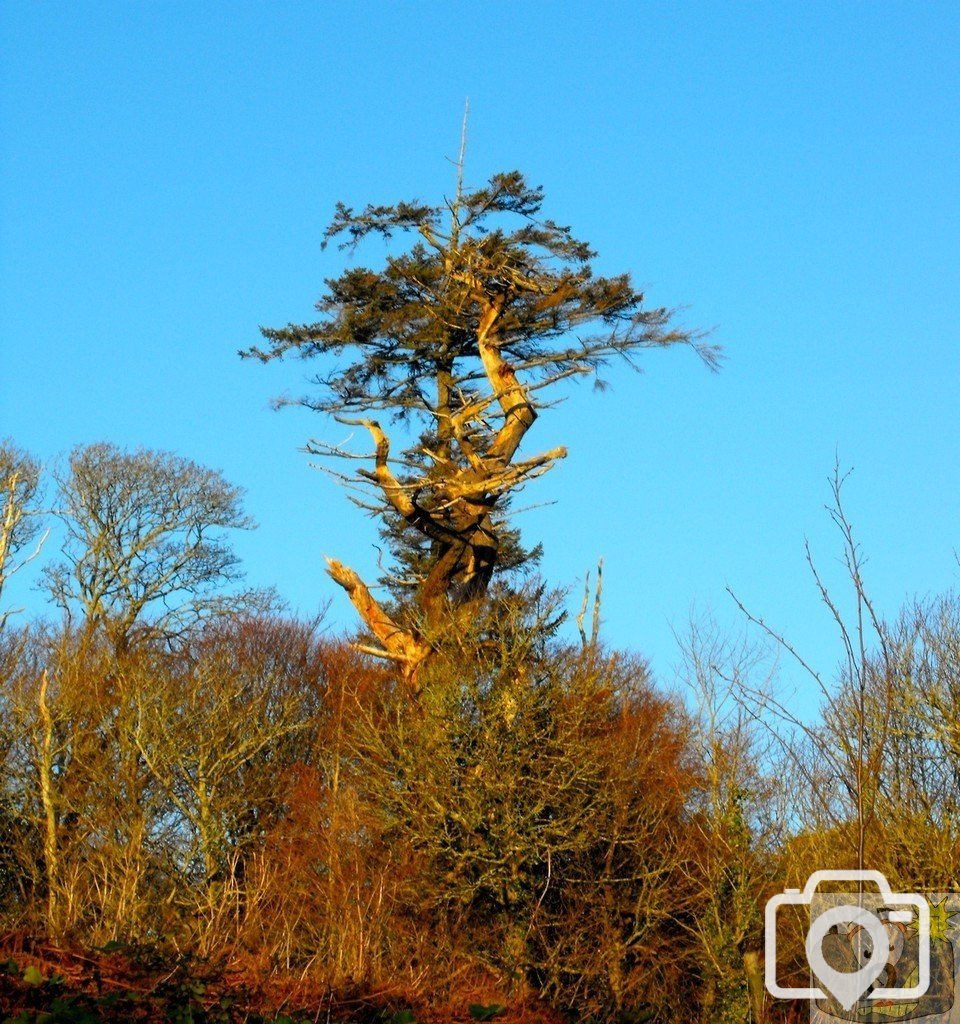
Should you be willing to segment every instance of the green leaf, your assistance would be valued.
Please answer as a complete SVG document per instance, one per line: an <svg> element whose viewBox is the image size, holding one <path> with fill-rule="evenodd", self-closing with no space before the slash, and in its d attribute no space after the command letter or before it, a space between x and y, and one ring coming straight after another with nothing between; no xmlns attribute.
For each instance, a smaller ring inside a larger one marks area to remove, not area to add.
<svg viewBox="0 0 960 1024"><path fill-rule="evenodd" d="M38 986L43 984L45 980L42 974L36 966L30 965L23 971L22 978L25 983L32 986Z"/></svg>

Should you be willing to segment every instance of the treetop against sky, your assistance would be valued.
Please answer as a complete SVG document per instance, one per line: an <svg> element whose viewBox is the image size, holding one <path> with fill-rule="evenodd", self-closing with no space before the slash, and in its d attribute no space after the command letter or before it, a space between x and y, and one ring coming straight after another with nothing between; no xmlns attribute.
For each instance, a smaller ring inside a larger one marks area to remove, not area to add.
<svg viewBox="0 0 960 1024"><path fill-rule="evenodd" d="M732 8L721 4L606 7L597 17L571 5L504 10L497 31L474 46L459 14L439 5L345 9L101 5L83 10L14 2L2 9L0 229L0 330L6 340L0 397L3 431L46 462L77 444L101 441L180 452L248 489L246 508L262 526L237 543L253 586L275 584L294 606L309 612L336 593L322 557L333 553L368 579L378 575L371 528L301 450L307 438L338 445L353 429L298 411L274 416L270 396L305 392L306 363L250 367L234 354L258 341L258 325L309 321L324 280L342 272L342 254L319 247L337 201L352 206L452 194L464 98L471 106L465 181L477 189L496 171L517 167L547 194L544 214L591 241L602 276L629 271L654 308L685 305L680 327L708 326L728 358L719 376L668 352L645 362L642 378L611 366L603 396L571 384L565 402L538 423L537 451L568 445L568 457L529 492L536 507L519 517L525 538L544 541L543 571L552 581L574 582L606 555L604 612L610 641L643 649L662 670L675 658L671 627L681 627L694 601L736 621L725 584L827 663L838 655L802 560L805 535L829 576L838 553L823 506L835 457L857 468L847 487L846 504L870 558L865 571L879 605L892 613L906 595L941 590L956 583L957 421L957 12L934 6ZM21 601L39 607L26 572L16 579ZM339 602L338 622L353 625L347 602Z"/></svg>

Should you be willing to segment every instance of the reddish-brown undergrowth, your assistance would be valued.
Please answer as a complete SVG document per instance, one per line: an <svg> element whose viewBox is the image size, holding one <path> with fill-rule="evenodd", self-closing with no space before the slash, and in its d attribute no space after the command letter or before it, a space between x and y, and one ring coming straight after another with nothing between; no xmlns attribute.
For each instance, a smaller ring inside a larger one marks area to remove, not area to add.
<svg viewBox="0 0 960 1024"><path fill-rule="evenodd" d="M265 970L253 964L219 963L152 947L119 946L85 950L18 932L0 935L0 1021L28 1024L50 1020L88 1024L157 1024L175 1021L179 1024L305 1024L311 1022L354 1024L439 1024L475 1020L477 1007L503 1006L495 1018L502 1024L561 1024L563 1017L532 998L506 1000L487 979L479 977L463 979L456 998L433 999L406 991L402 985L333 992L310 977Z"/></svg>

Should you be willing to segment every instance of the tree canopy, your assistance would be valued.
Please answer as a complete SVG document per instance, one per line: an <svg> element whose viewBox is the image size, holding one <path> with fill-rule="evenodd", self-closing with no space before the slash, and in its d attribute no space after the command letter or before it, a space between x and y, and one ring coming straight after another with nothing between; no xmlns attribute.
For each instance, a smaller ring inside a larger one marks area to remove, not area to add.
<svg viewBox="0 0 960 1024"><path fill-rule="evenodd" d="M331 576L344 587L381 646L375 652L400 662L410 677L432 648L431 638L447 618L484 596L498 567L521 565L524 554L503 515L507 501L526 483L547 471L567 453L564 447L521 455L521 444L558 384L568 378L593 375L615 358L634 365L641 350L686 344L714 368L719 354L699 333L677 326L671 309L649 307L627 273L599 277L591 267L594 251L567 227L542 216L544 193L515 171L494 175L482 189L464 190L461 180L453 199L432 205L417 201L353 209L340 203L324 238L351 252L372 235L389 244L381 269L353 266L326 282L316 322L261 329L267 344L241 353L266 361L292 355L323 358L323 369L311 379L316 390L296 401L370 433L374 452L362 454L315 441L308 450L363 464L340 478L363 491L358 502L382 518L402 580L414 596L397 611L387 609L352 569L329 559ZM412 442L396 453L386 427L398 423ZM403 252L391 243L397 233L415 233L415 242Z"/></svg>

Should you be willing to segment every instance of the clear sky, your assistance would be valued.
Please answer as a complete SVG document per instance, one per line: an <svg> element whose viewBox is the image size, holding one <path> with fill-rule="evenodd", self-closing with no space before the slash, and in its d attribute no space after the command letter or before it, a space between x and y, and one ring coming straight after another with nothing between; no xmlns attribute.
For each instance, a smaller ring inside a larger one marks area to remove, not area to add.
<svg viewBox="0 0 960 1024"><path fill-rule="evenodd" d="M608 394L573 388L564 406L538 422L529 447L569 444L570 457L526 492L528 502L556 502L525 514L526 538L543 540L548 579L573 585L604 556L606 637L646 653L664 678L676 656L672 635L695 606L736 625L728 584L828 672L839 652L802 560L806 536L829 579L839 581L837 543L823 508L835 455L854 470L845 498L869 559L866 578L881 609L892 615L904 599L956 585L960 470L958 455L960 160L960 8L950 3L366 3L6 3L0 5L0 204L0 430L48 461L75 444L99 440L177 450L242 483L260 530L239 540L251 583L272 584L303 613L332 598L334 625L353 625L350 605L322 570L326 552L374 575L376 529L298 449L311 436L339 439L341 430L304 411L271 412L270 397L300 390L309 365L241 363L235 353L258 340L258 326L309 319L324 277L339 272L341 255L319 248L334 203L436 198L450 191L464 100L471 99L467 183L516 166L547 190L546 212L593 242L605 273L630 269L656 305L683 306L686 324L710 328L728 355L723 372L713 376L687 352L652 353L641 376L615 370Z"/></svg>

